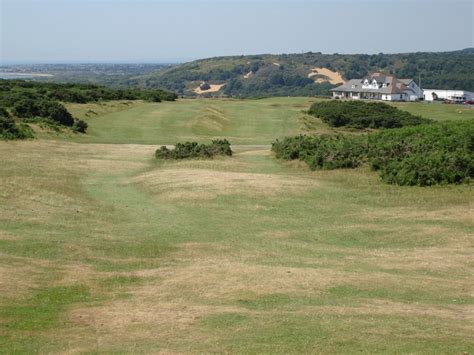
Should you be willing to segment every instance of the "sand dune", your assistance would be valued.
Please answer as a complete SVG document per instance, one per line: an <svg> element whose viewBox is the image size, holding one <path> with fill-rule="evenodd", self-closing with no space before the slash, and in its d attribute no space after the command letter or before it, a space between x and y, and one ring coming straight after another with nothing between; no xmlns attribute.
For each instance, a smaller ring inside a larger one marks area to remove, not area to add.
<svg viewBox="0 0 474 355"><path fill-rule="evenodd" d="M194 92L198 94L209 93L217 92L226 84L209 84L210 86L211 87L207 90L201 90L201 88L199 87L198 86L195 90L194 88Z"/></svg>
<svg viewBox="0 0 474 355"><path fill-rule="evenodd" d="M332 84L344 83L344 80L339 72L335 72L329 69L325 68L313 68L311 72L311 73L308 74L308 78L317 77L315 80L316 83L320 83L328 81Z"/></svg>

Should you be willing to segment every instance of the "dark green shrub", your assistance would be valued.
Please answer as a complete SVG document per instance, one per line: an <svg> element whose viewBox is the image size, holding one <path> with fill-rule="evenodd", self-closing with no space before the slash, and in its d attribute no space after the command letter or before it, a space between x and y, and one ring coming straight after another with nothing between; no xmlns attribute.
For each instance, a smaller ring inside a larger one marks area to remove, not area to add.
<svg viewBox="0 0 474 355"><path fill-rule="evenodd" d="M204 83L200 85L200 89L203 91L209 90L211 87L208 83Z"/></svg>
<svg viewBox="0 0 474 355"><path fill-rule="evenodd" d="M60 124L67 126L72 127L74 123L74 120L72 116L63 105L57 102L53 102L43 101L42 106L41 117L45 117L57 122Z"/></svg>
<svg viewBox="0 0 474 355"><path fill-rule="evenodd" d="M73 125L72 128L73 131L81 133L86 133L88 126L87 122L86 122L82 120L75 120Z"/></svg>
<svg viewBox="0 0 474 355"><path fill-rule="evenodd" d="M102 86L86 84L71 83L67 84L37 82L18 80L0 80L0 105L10 107L20 100L25 99L29 99L35 101L41 100L82 103L93 102L100 100L144 100L156 102L162 101L173 101L177 98L177 94L158 89L151 89L145 90L136 88L118 89ZM38 116L37 114L33 114L28 117Z"/></svg>
<svg viewBox="0 0 474 355"><path fill-rule="evenodd" d="M27 98L22 98L14 103L12 107L12 110L15 115L21 118L30 118L38 116L40 116L40 109L38 104L35 100Z"/></svg>
<svg viewBox="0 0 474 355"><path fill-rule="evenodd" d="M68 126L73 126L74 120L72 116L63 105L59 103L59 102L41 99L35 100L27 98L23 98L15 103L13 106L13 111L18 117L23 118L36 118L34 117L48 118L60 124Z"/></svg>
<svg viewBox="0 0 474 355"><path fill-rule="evenodd" d="M277 158L288 160L298 159L307 163L311 169L319 169L354 168L365 162L369 162L370 166L379 173L383 181L393 184L427 186L437 184L461 183L470 180L474 175L474 120L463 122L439 123L375 132L363 137L343 136L332 136L310 137L306 136L290 137L273 143L272 148Z"/></svg>
<svg viewBox="0 0 474 355"><path fill-rule="evenodd" d="M468 180L474 176L474 122L469 120L464 122L439 123L414 127L406 127L401 129L379 132L369 135L369 146L368 157L372 168L380 173L383 180L389 183L401 185L415 185L424 186L438 184L460 183Z"/></svg>
<svg viewBox="0 0 474 355"><path fill-rule="evenodd" d="M357 167L365 161L367 146L366 141L366 137L355 137L339 135L331 136L325 135L323 136L301 136L285 138L281 141L277 141L272 144L272 149L275 153L277 158L288 160L298 159L306 162L311 169L323 169L352 168Z"/></svg>
<svg viewBox="0 0 474 355"><path fill-rule="evenodd" d="M10 117L10 114L9 113L5 108L1 107L0 108L0 117Z"/></svg>
<svg viewBox="0 0 474 355"><path fill-rule="evenodd" d="M209 147L212 156L220 155L225 156L232 156L232 151L230 146L230 142L226 139L217 139L212 141L210 146Z"/></svg>
<svg viewBox="0 0 474 355"><path fill-rule="evenodd" d="M155 158L160 159L177 159L200 158L212 158L215 156L232 156L232 151L230 147L230 143L225 139L221 140L220 139L211 141L211 144L199 144L196 142L177 143L174 149L169 149L165 146L160 147L155 153Z"/></svg>
<svg viewBox="0 0 474 355"><path fill-rule="evenodd" d="M8 140L19 139L33 138L33 133L31 129L25 124L17 125L13 118L9 114L4 108L0 107L0 139L4 139Z"/></svg>
<svg viewBox="0 0 474 355"><path fill-rule="evenodd" d="M380 102L348 101L333 100L314 103L309 110L309 114L319 118L323 121L331 126L336 127L346 126L356 128L397 128L405 126L412 126L430 122L430 120L415 116L405 111L400 110L390 105Z"/></svg>

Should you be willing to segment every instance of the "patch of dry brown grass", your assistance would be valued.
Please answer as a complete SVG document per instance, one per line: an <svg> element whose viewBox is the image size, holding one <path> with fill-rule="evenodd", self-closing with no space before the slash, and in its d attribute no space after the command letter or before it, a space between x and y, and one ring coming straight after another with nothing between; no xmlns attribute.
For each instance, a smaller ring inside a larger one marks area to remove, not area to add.
<svg viewBox="0 0 474 355"><path fill-rule="evenodd" d="M247 195L275 195L282 192L292 192L290 193L302 192L310 188L317 186L317 181L301 178L295 178L288 180L286 176L281 176L272 174L254 173L231 172L202 169L196 169L172 168L159 169L145 173L133 179L133 182L142 184L147 189L160 197L168 200L199 199L211 199L221 195L235 195L240 194Z"/></svg>
<svg viewBox="0 0 474 355"><path fill-rule="evenodd" d="M258 196L262 202L249 202L245 209L254 211L262 225L254 235L241 235L242 240L223 240L219 242L188 242L176 245L177 250L160 257L160 267L146 267L133 271L101 271L85 260L91 257L115 265L141 261L139 254L98 256L91 252L91 239L76 240L73 233L60 246L71 259L49 260L8 256L0 253L0 293L7 298L26 295L36 286L87 285L100 300L92 304L71 305L67 313L68 327L46 331L43 335L69 345L68 352L107 351L116 349L141 350L141 344L149 344L152 351L179 352L194 342L225 342L216 332L204 329L200 321L210 316L237 313L272 324L272 317L300 315L310 317L323 315L351 317L364 316L368 323L377 315L392 317L431 317L447 324L455 324L466 338L473 318L472 305L433 300L436 293L455 297L473 293L471 272L472 235L452 227L452 223L472 223L471 211L461 204L438 207L405 202L405 207L400 207L400 201L371 206L372 200L354 194L381 193L376 179L362 170L342 172L311 172L296 162L274 166L268 171L258 165L271 154L268 147L237 147L234 158L153 163L154 146L93 144L89 145L37 141L17 143L0 143L5 180L0 180L1 218L9 221L46 222L72 214L90 212L83 220L101 232L93 236L103 243L117 240L112 231L119 220L100 220L100 226L93 226L94 204L82 189L98 177L111 177L117 193L128 185L147 191L147 198L173 206L176 201L205 201L221 195L237 195L243 198ZM268 213L270 208L293 208L277 204L270 206L264 202L267 197L289 196L302 197L316 191L328 210L311 209L301 217L301 223L334 210L335 218L346 197L340 190L346 188L358 222L329 223L321 217L321 225L311 224L300 230L290 225L283 231L275 221L281 215ZM396 238L405 234L413 238L452 235L434 246L406 248L366 248L361 244L328 244L299 239L306 235L338 232L363 231ZM325 304L332 288L349 286L369 292L375 290L413 291L415 301L400 301L389 293L386 298L368 293L351 296L336 304ZM287 295L290 304L267 310L243 306L239 301L264 298L270 295ZM141 281L116 288L104 286L103 281L116 276L137 276ZM0 229L0 241L16 242L22 238L21 232ZM135 229L155 215L137 215ZM430 200L429 190L411 190ZM378 190L356 190L361 186L373 186ZM393 189L391 193L401 200L400 190ZM332 199L342 199L341 205L331 204ZM403 222L416 220L421 222L413 226ZM152 234L158 224L143 232ZM84 259L84 263L77 261L77 254ZM325 199L323 194L334 194Z"/></svg>

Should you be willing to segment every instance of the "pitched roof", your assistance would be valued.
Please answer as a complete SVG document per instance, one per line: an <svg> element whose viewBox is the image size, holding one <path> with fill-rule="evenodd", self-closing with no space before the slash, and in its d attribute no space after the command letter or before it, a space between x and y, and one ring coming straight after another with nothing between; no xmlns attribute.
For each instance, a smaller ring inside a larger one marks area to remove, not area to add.
<svg viewBox="0 0 474 355"><path fill-rule="evenodd" d="M407 78L405 79L397 79L406 85L408 85L413 81L415 80Z"/></svg>
<svg viewBox="0 0 474 355"><path fill-rule="evenodd" d="M352 79L341 85L335 88L331 89L331 91L356 92L368 93L395 94L400 94L404 93L407 89L407 87L412 80L413 79L398 79L394 76L390 75L386 76L379 73L375 73L369 77L362 79ZM385 84L385 86L381 86L376 89L370 88L362 88L363 84L366 79L371 83L374 79L380 84Z"/></svg>

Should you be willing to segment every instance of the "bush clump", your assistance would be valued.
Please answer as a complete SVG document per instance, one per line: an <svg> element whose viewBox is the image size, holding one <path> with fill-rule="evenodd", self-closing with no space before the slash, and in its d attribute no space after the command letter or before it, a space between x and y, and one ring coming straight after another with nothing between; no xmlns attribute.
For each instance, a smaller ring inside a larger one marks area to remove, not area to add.
<svg viewBox="0 0 474 355"><path fill-rule="evenodd" d="M232 152L229 141L225 139L212 140L211 144L199 144L196 142L177 143L174 149L169 149L165 146L160 147L155 153L155 158L160 159L177 159L202 158L212 158L215 156L231 156Z"/></svg>
<svg viewBox="0 0 474 355"><path fill-rule="evenodd" d="M33 118L38 117L50 119L60 124L71 127L73 126L74 120L72 116L63 105L58 102L43 99L35 100L27 98L24 98L14 103L13 107L12 107L14 114L21 118Z"/></svg>
<svg viewBox="0 0 474 355"><path fill-rule="evenodd" d="M311 169L326 169L349 168L354 168L365 162L367 147L365 137L352 137L341 135L331 136L327 135L321 136L304 136L290 137L286 138L281 141L278 140L272 144L272 149L275 153L277 158L288 160L298 159L306 162Z"/></svg>
<svg viewBox="0 0 474 355"><path fill-rule="evenodd" d="M395 130L379 132L369 135L368 142L368 158L373 169L378 171L383 181L393 184L425 186L439 184L461 183L474 177L474 122L469 120L464 122L441 123L414 127L407 127Z"/></svg>
<svg viewBox="0 0 474 355"><path fill-rule="evenodd" d="M28 125L24 124L17 125L15 121L10 115L4 108L0 107L0 139L10 140L17 139L22 139L33 138L33 134L31 130Z"/></svg>
<svg viewBox="0 0 474 355"><path fill-rule="evenodd" d="M75 120L73 125L72 127L73 132L86 133L88 126L87 122L86 122L82 120Z"/></svg>
<svg viewBox="0 0 474 355"><path fill-rule="evenodd" d="M324 122L333 127L340 127L345 126L355 128L398 128L406 126L412 126L430 122L430 120L417 116L412 115L408 112L400 110L395 107L384 103L379 102L347 101L333 100L314 103L311 107L308 113L319 118Z"/></svg>
<svg viewBox="0 0 474 355"><path fill-rule="evenodd" d="M374 132L365 136L328 136L312 137L306 136L290 137L273 143L272 148L277 158L288 160L298 159L307 163L311 169L321 169L354 168L368 161L372 169L378 171L383 181L392 184L426 186L438 184L456 184L469 181L474 175L474 121L469 121L459 122L441 123Z"/></svg>
<svg viewBox="0 0 474 355"><path fill-rule="evenodd" d="M200 90L205 91L209 90L211 88L210 84L206 82L206 83L201 84L200 86Z"/></svg>

